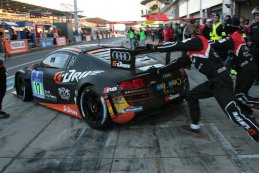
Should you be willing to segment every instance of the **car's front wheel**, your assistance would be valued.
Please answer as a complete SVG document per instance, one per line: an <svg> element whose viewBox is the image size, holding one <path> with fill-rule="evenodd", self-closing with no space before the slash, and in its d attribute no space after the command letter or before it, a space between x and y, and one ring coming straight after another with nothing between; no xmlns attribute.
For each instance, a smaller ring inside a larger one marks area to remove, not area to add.
<svg viewBox="0 0 259 173"><path fill-rule="evenodd" d="M82 116L85 120L92 128L101 130L107 128L111 126L112 122L108 112L106 104L104 99L101 95L97 93L96 89L92 86L85 87L79 96L79 106L80 112Z"/></svg>
<svg viewBox="0 0 259 173"><path fill-rule="evenodd" d="M31 87L29 83L23 80L22 76L20 75L22 74L19 74L16 79L16 92L19 98L20 98L24 101L31 101L33 99Z"/></svg>

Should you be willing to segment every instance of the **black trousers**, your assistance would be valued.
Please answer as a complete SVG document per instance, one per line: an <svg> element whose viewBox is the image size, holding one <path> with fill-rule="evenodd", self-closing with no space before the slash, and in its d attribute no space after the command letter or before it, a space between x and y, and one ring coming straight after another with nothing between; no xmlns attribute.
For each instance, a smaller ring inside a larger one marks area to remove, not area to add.
<svg viewBox="0 0 259 173"><path fill-rule="evenodd" d="M257 66L253 60L246 65L238 69L236 79L235 93L238 94L242 93L247 94L250 89L252 86L257 75L258 70Z"/></svg>
<svg viewBox="0 0 259 173"><path fill-rule="evenodd" d="M6 85L0 85L0 110L2 110L2 102L6 92Z"/></svg>
<svg viewBox="0 0 259 173"><path fill-rule="evenodd" d="M235 92L236 96L238 100L252 108L254 108L259 109L259 98L249 96L248 93L253 84L258 72L258 69L254 61L252 61L240 69L238 70L237 74Z"/></svg>
<svg viewBox="0 0 259 173"><path fill-rule="evenodd" d="M255 78L259 79L259 47L257 47L253 46L251 49L251 54L253 55L255 63L256 63L258 70L257 77Z"/></svg>
<svg viewBox="0 0 259 173"><path fill-rule="evenodd" d="M231 120L238 125L244 128L253 139L259 142L259 127L255 120L250 117L251 112L247 112L242 106L236 98L233 92L233 82L230 76L228 70L220 74L212 79L201 84L196 87L188 92L186 96L186 99L188 103L190 115L192 120L192 124L198 124L200 120L200 114L199 99L203 99L211 97L215 97L218 103L222 109Z"/></svg>

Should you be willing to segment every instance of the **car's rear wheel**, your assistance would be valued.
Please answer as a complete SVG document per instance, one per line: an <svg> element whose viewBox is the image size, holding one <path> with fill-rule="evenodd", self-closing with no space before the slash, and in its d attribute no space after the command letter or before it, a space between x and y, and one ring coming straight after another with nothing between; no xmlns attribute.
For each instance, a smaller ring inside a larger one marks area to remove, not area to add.
<svg viewBox="0 0 259 173"><path fill-rule="evenodd" d="M16 92L19 98L20 98L24 101L31 101L33 99L31 87L29 83L23 80L22 76L21 75L20 73L17 77L16 82Z"/></svg>
<svg viewBox="0 0 259 173"><path fill-rule="evenodd" d="M107 107L104 99L101 95L97 93L96 89L92 86L87 86L89 87L84 88L80 95L79 96L79 108L82 116L89 125L90 126L95 129L99 129L100 130L110 127L112 123L111 119L108 113Z"/></svg>

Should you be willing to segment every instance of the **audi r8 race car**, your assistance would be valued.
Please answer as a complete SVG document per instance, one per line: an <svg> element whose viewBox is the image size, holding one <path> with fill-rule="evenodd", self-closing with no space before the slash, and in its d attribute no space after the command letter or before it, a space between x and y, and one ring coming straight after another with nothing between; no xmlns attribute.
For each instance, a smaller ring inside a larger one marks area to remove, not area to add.
<svg viewBox="0 0 259 173"><path fill-rule="evenodd" d="M99 129L103 129L109 127L113 122L118 123L124 123L128 122L141 113L149 110L156 109L175 100L182 100L186 91L189 89L189 81L184 69L168 69L162 73L154 74L149 72L150 67L155 67L161 69L166 68L162 54L158 55L159 59L153 58L154 53L148 53L145 51L139 51L129 50L128 48L103 45L91 45L83 45L64 48L54 51L49 54L39 63L18 71L15 75L15 86L17 95L24 101L29 101L34 100L40 104L85 120L92 128Z"/></svg>

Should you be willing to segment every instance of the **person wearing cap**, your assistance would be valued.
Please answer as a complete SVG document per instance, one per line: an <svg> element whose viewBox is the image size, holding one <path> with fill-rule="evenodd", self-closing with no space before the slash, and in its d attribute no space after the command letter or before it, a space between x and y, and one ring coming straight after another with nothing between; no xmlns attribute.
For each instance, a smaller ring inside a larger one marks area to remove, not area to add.
<svg viewBox="0 0 259 173"><path fill-rule="evenodd" d="M259 7L255 7L252 11L252 13L254 17L254 22L255 23L251 24L250 29L250 36L252 45L251 46L251 52L254 57L255 63L257 64L258 70L259 68ZM259 83L259 70L258 72L256 84L258 85Z"/></svg>
<svg viewBox="0 0 259 173"><path fill-rule="evenodd" d="M213 13L213 21L212 30L210 34L210 40L221 40L223 36L224 37L226 36L226 32L225 34L223 27L222 22L219 21L220 16L219 13Z"/></svg>
<svg viewBox="0 0 259 173"><path fill-rule="evenodd" d="M1 109L3 108L2 105L3 99L5 95L6 91L6 72L7 74L6 70L4 62L5 64L5 52L4 45L2 41L2 38L3 34L0 30L0 119L9 118L9 114L8 114Z"/></svg>
<svg viewBox="0 0 259 173"><path fill-rule="evenodd" d="M200 136L201 134L199 122L200 122L200 115L201 113L199 103L199 99L203 99L211 97L215 97L218 103L224 112L233 122L242 127L246 130L252 139L259 142L259 128L257 123L254 119L250 117L251 112L244 109L240 103L236 98L233 92L233 81L229 74L229 72L223 63L221 59L217 55L211 47L206 38L198 33L196 27L189 27L189 33L186 34L187 39L180 42L167 43L167 44L158 46L150 44L147 44L147 49L157 52L187 51L188 51L186 55L172 62L167 66L161 69L152 67L147 71L155 75L165 72L169 69L177 69L188 66L191 62L198 71L206 76L208 80L192 89L186 93L186 100L188 104L190 116L191 116L191 123L188 125L183 125L182 128L183 130L196 136Z"/></svg>
<svg viewBox="0 0 259 173"><path fill-rule="evenodd" d="M227 60L226 65L232 68L237 71L235 90L235 93L238 100L250 107L253 108L259 109L259 98L254 98L248 95L249 90L252 86L257 74L257 67L254 61L253 62L253 57L250 53L247 44L243 35L243 31L240 26L240 22L238 16L234 16L228 20L226 24L227 30L229 31L229 35L225 38L221 40L217 41L210 42L211 46L213 47L216 52L224 52L225 56L230 56L231 58Z"/></svg>
<svg viewBox="0 0 259 173"><path fill-rule="evenodd" d="M203 29L201 33L207 40L210 40L210 34L212 30L212 19L208 18L204 28Z"/></svg>

